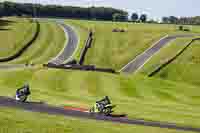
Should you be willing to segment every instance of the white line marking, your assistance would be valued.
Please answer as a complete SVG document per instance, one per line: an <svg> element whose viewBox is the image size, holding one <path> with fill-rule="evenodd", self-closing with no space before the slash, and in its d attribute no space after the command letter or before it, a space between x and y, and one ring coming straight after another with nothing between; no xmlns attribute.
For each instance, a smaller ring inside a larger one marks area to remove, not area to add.
<svg viewBox="0 0 200 133"><path fill-rule="evenodd" d="M150 46L152 47L150 47L143 52L143 53L139 55L131 61L121 69L118 71L121 72L122 71L128 66L136 60L138 59L136 58L138 58L144 54L149 50L152 48L158 43L162 40L170 36L168 35L167 35L163 37L162 38L152 45Z"/></svg>

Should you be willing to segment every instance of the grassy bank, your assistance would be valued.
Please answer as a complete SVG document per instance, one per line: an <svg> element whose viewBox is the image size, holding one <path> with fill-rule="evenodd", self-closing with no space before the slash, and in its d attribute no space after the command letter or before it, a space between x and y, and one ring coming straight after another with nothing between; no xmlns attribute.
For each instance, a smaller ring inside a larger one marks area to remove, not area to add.
<svg viewBox="0 0 200 133"><path fill-rule="evenodd" d="M63 49L65 40L65 36L64 32L56 23L52 22L40 22L41 27L39 35L35 42L23 53L21 57L10 62L11 63L17 64L26 63L40 64L48 62L51 59L57 56L59 52Z"/></svg>
<svg viewBox="0 0 200 133"><path fill-rule="evenodd" d="M169 65L166 67L155 76L162 78L163 79L167 79L176 81L185 82L195 85L199 86L200 85L199 78L200 73L199 68L200 67L199 62L200 56L199 52L200 48L200 41L196 41L180 56L174 61Z"/></svg>
<svg viewBox="0 0 200 133"><path fill-rule="evenodd" d="M139 71L140 72L147 75L148 74L149 74L155 70L160 66L163 64L164 64L169 60L175 56L176 56L177 53L183 49L191 42L193 38L177 38L176 40L172 41L168 44L165 46L149 60L145 64Z"/></svg>
<svg viewBox="0 0 200 133"><path fill-rule="evenodd" d="M178 84L175 82L168 81L164 81L159 79L149 79L139 75L132 77L119 76L115 75L98 73L78 72L54 70L32 69L34 70L19 70L7 71L1 72L0 77L0 85L2 89L0 89L1 95L6 96L13 96L15 92L15 89L21 86L26 82L29 82L31 86L32 92L31 100L36 101L43 101L50 104L62 106L69 105L77 107L82 107L89 108L97 100L101 98L106 95L110 96L114 104L118 106L116 109L117 112L127 113L129 117L134 118L143 118L149 120L155 120L162 121L175 122L181 124L196 126L200 126L199 116L200 118L199 111L200 109L198 105L199 103L199 98L197 93L198 87L193 86L182 83L183 84Z"/></svg>
<svg viewBox="0 0 200 133"><path fill-rule="evenodd" d="M95 38L92 48L89 50L87 55L85 64L96 64L97 66L104 67L111 67L116 69L120 69L123 65L127 64L130 60L134 59L138 54L140 54L148 48L162 37L168 34L182 33L178 31L176 26L172 25L147 24L122 23L114 22L93 21L79 20L66 20L66 22L71 23L76 27L83 29L81 30L83 31L79 31L81 35L81 39L87 37L85 32L91 30L95 31ZM123 29L126 31L122 33L118 32L113 32L112 33L113 29ZM87 40L85 39L81 40L81 44L83 44L83 40ZM193 32L198 32L198 30L197 30Z"/></svg>
<svg viewBox="0 0 200 133"><path fill-rule="evenodd" d="M62 133L87 133L91 132L100 133L104 132L107 133L119 133L123 132L130 133L134 132L137 133L143 133L148 132L153 133L157 132L168 133L183 133L183 131L179 131L173 130L148 127L133 125L128 125L112 123L104 122L99 122L92 120L86 120L67 117L57 116L51 116L44 114L27 112L25 111L7 108L0 108L0 117L1 115L0 124L1 122L0 128L0 132L5 133L14 133L23 132L34 133L38 132L43 133L53 133L57 132ZM186 132L189 133L193 133L191 132Z"/></svg>
<svg viewBox="0 0 200 133"><path fill-rule="evenodd" d="M0 38L1 42L0 49L0 58L4 58L12 55L16 53L30 41L34 36L37 28L36 23L32 22L30 19L20 18L16 18L12 17L14 18L4 18L0 20Z"/></svg>

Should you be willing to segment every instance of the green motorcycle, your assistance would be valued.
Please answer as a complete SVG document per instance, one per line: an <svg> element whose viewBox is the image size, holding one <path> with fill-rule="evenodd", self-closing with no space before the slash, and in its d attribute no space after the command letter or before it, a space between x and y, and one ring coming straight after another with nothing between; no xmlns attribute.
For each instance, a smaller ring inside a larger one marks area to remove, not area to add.
<svg viewBox="0 0 200 133"><path fill-rule="evenodd" d="M114 111L113 112L113 107L114 109L115 105L112 105L110 100L108 96L105 96L105 98L101 100L96 102L94 106L91 108L90 108L89 112L92 113L98 113L103 114L107 116L111 115Z"/></svg>

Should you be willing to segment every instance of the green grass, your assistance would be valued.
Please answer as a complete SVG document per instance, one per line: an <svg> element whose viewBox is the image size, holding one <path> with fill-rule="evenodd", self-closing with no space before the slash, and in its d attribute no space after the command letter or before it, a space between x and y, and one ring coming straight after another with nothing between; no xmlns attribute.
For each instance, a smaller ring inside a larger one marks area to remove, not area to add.
<svg viewBox="0 0 200 133"><path fill-rule="evenodd" d="M59 52L63 49L64 45L65 39L64 31L56 24L52 22L40 22L40 27L41 27L39 35L35 42L23 53L21 57L10 62L11 63L18 64L25 63L29 62L27 63L39 64L46 63L53 58L57 56Z"/></svg>
<svg viewBox="0 0 200 133"><path fill-rule="evenodd" d="M21 18L5 18L1 20L5 20L12 21L4 26L0 26L1 29L8 29L6 30L0 30L0 38L1 42L0 49L0 58L2 58L10 56L14 54L18 51L30 41L34 36L36 32L36 23L31 22L29 19Z"/></svg>
<svg viewBox="0 0 200 133"><path fill-rule="evenodd" d="M200 69L199 71L200 63L200 56L199 52L200 48L200 41L196 41L180 56L174 61L169 65L166 67L155 76L162 78L163 79L173 80L175 81L186 82L195 85L199 86L200 84L199 76L200 74Z"/></svg>
<svg viewBox="0 0 200 133"><path fill-rule="evenodd" d="M153 56L152 57L152 58L145 63L145 65L137 72L140 72L144 74L149 74L155 70L157 68L168 61L169 60L175 56L176 56L177 53L186 47L188 43L190 43L193 38L193 37L191 38L177 38L176 40L172 41L162 48L161 49L160 51Z"/></svg>
<svg viewBox="0 0 200 133"><path fill-rule="evenodd" d="M133 125L126 125L122 124L105 122L90 120L86 120L68 117L56 116L52 116L45 114L28 112L20 110L13 109L7 108L0 108L0 117L1 115L0 124L0 132L3 133L56 133L54 132L61 133L89 133L93 132L98 133L120 133L124 132L129 133L135 132L133 133L156 133L160 132L165 133L183 133L183 131L180 131L165 129L156 128L152 127L148 127ZM186 132L189 133L193 133L191 132Z"/></svg>
<svg viewBox="0 0 200 133"><path fill-rule="evenodd" d="M97 66L104 67L110 67L115 69L119 69L133 59L139 54L140 54L148 48L162 37L168 34L182 33L178 31L176 26L172 25L147 24L122 23L111 22L95 21L73 20L68 20L65 22L69 22L76 26L77 27L82 28L85 32L82 31L80 34L84 34L85 37L86 31L90 30L91 29L96 32L95 33L95 38L92 48L90 49L89 50L87 55L85 64L96 64ZM123 33L114 33L111 31L115 28L119 28L127 30L127 32ZM198 30L192 31L193 32L199 32L199 28L194 28ZM84 38L84 37L81 36L81 38ZM82 45L82 40L81 43Z"/></svg>
<svg viewBox="0 0 200 133"><path fill-rule="evenodd" d="M54 105L64 106L68 105L78 107L83 107L88 108L93 105L95 101L101 98L106 95L110 96L113 102L113 103L117 105L116 112L127 113L130 118L143 118L148 120L152 120L172 122L181 124L186 125L196 126L200 126L199 103L199 94L195 92L200 88L195 86L184 84L177 84L176 82L166 81L154 78L150 79L144 77L140 75L128 77L108 74L98 73L71 71L35 69L29 70L21 70L5 71L0 73L0 85L2 89L0 89L0 94L3 96L8 96L12 97L15 93L15 89L21 86L26 82L30 83L32 92L31 101L42 101Z"/></svg>
<svg viewBox="0 0 200 133"><path fill-rule="evenodd" d="M14 97L16 88L20 87L26 82L30 83L32 94L30 98L31 101L42 101L52 105L61 106L69 106L89 108L97 100L107 95L111 98L113 103L117 105L116 110L117 113L127 113L129 118L138 118L150 120L169 122L177 123L181 125L188 125L196 127L200 127L199 103L200 97L198 93L199 87L197 86L199 83L198 77L199 71L199 58L198 53L200 46L193 44L184 54L155 77L149 78L139 74L127 76L123 75L115 75L102 73L73 71L55 70L43 68L36 68L20 70L0 70L0 95L5 96ZM95 64L102 67L111 67L118 69L149 47L163 36L172 33L177 33L176 28L172 25L133 24L129 23L117 23L89 21L66 20L66 23L75 27L76 31L80 36L80 42L79 47L73 57L77 59L80 57L80 52L86 39L89 29L95 30L95 41L87 56L86 64ZM178 133L178 131L172 130L139 126L133 126L109 123L105 122L98 122L91 120L86 120L75 118L59 116L52 116L38 113L34 113L8 108L0 108L0 132L60 132L96 132L137 132L135 133L155 132ZM63 43L65 39L62 29L52 22L41 23L41 31L39 36L32 46L19 58L9 63L23 63L30 62L36 64L44 63L57 55L63 47ZM183 48L184 45L176 45L174 44L186 42L189 40L179 39L165 47L151 59L150 64L148 62L144 68L144 72L150 71L154 68L153 65L160 63L165 60L167 55L173 56L174 52ZM112 33L112 29L118 27L126 29L126 33ZM167 73L164 78L182 81L178 83L170 80L163 80L163 72ZM198 27L195 27L194 32L199 32ZM184 68L184 75L180 76L179 72L183 72ZM194 65L192 70L188 67Z"/></svg>

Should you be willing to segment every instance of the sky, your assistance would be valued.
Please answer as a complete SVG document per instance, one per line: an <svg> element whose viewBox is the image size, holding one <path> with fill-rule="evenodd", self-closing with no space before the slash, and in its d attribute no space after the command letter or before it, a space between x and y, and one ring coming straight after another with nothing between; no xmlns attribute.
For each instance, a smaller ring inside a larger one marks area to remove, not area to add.
<svg viewBox="0 0 200 133"><path fill-rule="evenodd" d="M125 10L129 12L129 13L136 12L140 14L145 13L151 18L158 19L158 18L162 18L164 16L171 16L171 15L179 17L182 16L200 16L200 9L199 4L200 6L200 0L10 0L8 1L21 2L35 3L50 4L68 5L73 6L82 6L86 7L94 5L97 6L111 7ZM5 0L0 0L0 1L4 1Z"/></svg>

